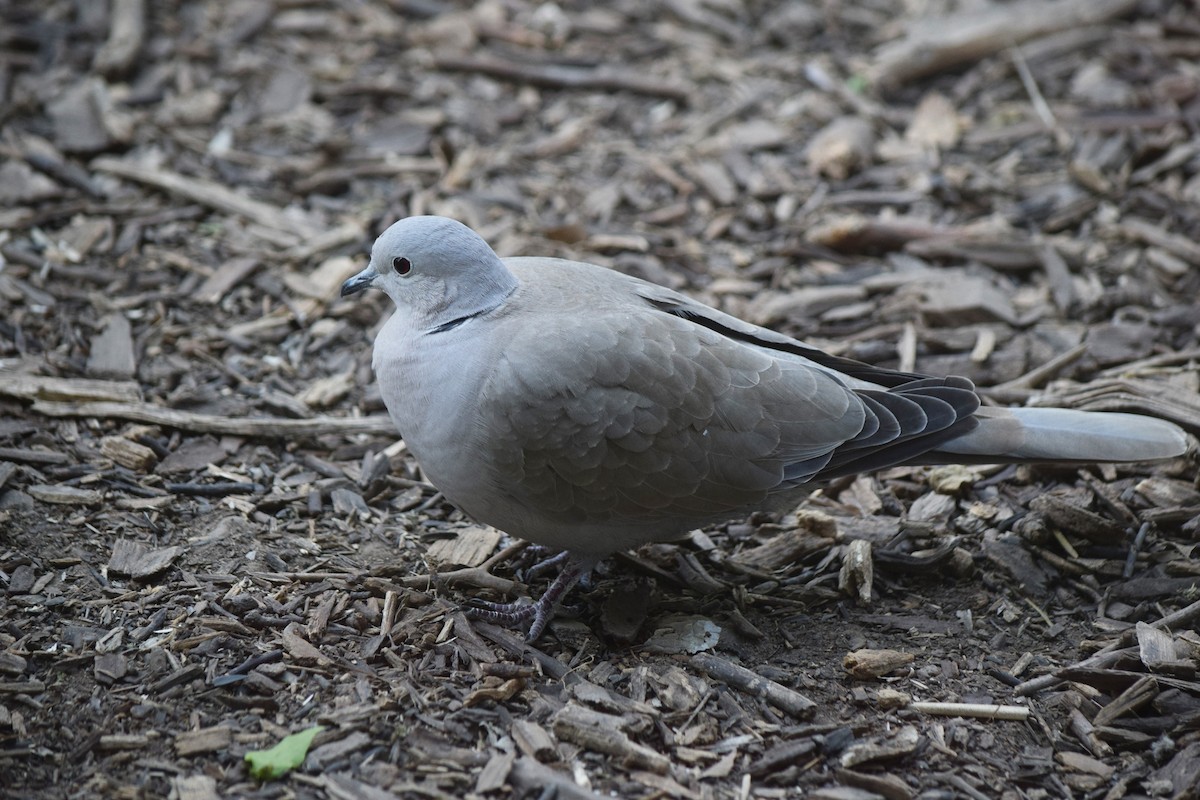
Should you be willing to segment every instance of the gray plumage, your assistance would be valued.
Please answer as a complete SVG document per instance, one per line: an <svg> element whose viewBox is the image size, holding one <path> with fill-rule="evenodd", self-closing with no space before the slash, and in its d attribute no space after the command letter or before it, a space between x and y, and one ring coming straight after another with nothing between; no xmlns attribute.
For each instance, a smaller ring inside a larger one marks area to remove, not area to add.
<svg viewBox="0 0 1200 800"><path fill-rule="evenodd" d="M1178 456L1188 447L1183 431L1169 422L1133 415L1046 409L983 409L970 381L900 373L825 354L789 337L742 321L672 291L598 266L550 258L499 258L474 231L448 218L412 217L393 224L375 243L368 268L344 284L343 296L376 284L391 296L397 308L376 339L373 362L384 402L405 442L432 483L469 515L518 537L592 557L675 537L691 529L767 507L782 508L830 478L900 464L1054 461L1137 461Z"/></svg>

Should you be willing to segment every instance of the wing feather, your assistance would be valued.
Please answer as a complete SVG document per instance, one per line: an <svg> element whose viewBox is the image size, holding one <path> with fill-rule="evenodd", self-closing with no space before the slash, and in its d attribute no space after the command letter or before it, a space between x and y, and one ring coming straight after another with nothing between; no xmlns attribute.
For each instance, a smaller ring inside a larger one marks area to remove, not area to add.
<svg viewBox="0 0 1200 800"><path fill-rule="evenodd" d="M603 310L566 319L553 338L517 328L498 357L479 404L479 425L492 481L527 506L568 519L644 519L647 508L700 521L761 504L771 492L790 487L790 465L815 459L824 464L830 453L861 430L865 413L853 392L826 373L798 361L784 364L766 352L647 306L645 314L605 314ZM588 350L563 341L587 342Z"/></svg>

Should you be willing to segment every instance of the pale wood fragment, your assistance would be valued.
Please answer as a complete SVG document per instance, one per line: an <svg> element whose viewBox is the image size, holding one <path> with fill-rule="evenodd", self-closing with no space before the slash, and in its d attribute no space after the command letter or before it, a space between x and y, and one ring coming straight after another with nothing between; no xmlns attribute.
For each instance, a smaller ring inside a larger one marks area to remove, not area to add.
<svg viewBox="0 0 1200 800"><path fill-rule="evenodd" d="M940 716L952 716L1002 720L1023 721L1030 716L1030 709L1024 706L949 702L918 702L909 703L909 708L923 713Z"/></svg>
<svg viewBox="0 0 1200 800"><path fill-rule="evenodd" d="M230 727L222 725L182 732L175 737L175 749L178 756L183 757L188 757L203 753L216 752L227 748L232 742L233 731Z"/></svg>
<svg viewBox="0 0 1200 800"><path fill-rule="evenodd" d="M57 485L34 485L27 488L28 494L42 502L59 505L96 505L102 501L103 495L100 491L69 486Z"/></svg>
<svg viewBox="0 0 1200 800"><path fill-rule="evenodd" d="M147 471L157 463L158 457L152 449L121 436L109 436L101 440L101 453L118 464L132 470L139 471Z"/></svg>
<svg viewBox="0 0 1200 800"><path fill-rule="evenodd" d="M181 775L172 778L172 787L179 800L220 800L221 795L217 790L216 780L210 776L200 773L186 776Z"/></svg>
<svg viewBox="0 0 1200 800"><path fill-rule="evenodd" d="M293 660L301 664L327 666L333 664L332 660L306 639L302 634L302 628L298 623L292 622L280 634L283 646Z"/></svg>
<svg viewBox="0 0 1200 800"><path fill-rule="evenodd" d="M476 567L484 563L494 552L501 539L500 532L491 527L474 526L458 530L455 536L449 538L436 540L430 544L426 557L432 562L442 565L451 565L465 567Z"/></svg>
<svg viewBox="0 0 1200 800"><path fill-rule="evenodd" d="M35 375L0 369L0 395L16 399L71 402L106 401L129 402L140 401L142 396L139 384L132 381L115 381L80 378L63 378Z"/></svg>
<svg viewBox="0 0 1200 800"><path fill-rule="evenodd" d="M556 755L556 742L546 729L532 720L526 719L514 719L511 732L514 741L521 752L540 761L549 761L554 759Z"/></svg>
<svg viewBox="0 0 1200 800"><path fill-rule="evenodd" d="M115 312L106 316L100 333L91 339L91 352L88 356L88 374L95 378L107 378L117 380L127 380L133 377L133 373L137 371L137 360L133 353L133 327L123 313Z"/></svg>
<svg viewBox="0 0 1200 800"><path fill-rule="evenodd" d="M204 282L196 292L196 299L203 303L215 304L225 297L230 290L249 277L260 264L258 259L250 257L235 257L221 264Z"/></svg>
<svg viewBox="0 0 1200 800"><path fill-rule="evenodd" d="M871 543L863 539L855 539L848 544L839 575L839 590L846 594L856 597L859 604L863 606L870 605L873 586L874 572Z"/></svg>
<svg viewBox="0 0 1200 800"><path fill-rule="evenodd" d="M911 663L915 658L914 654L888 649L875 650L871 649L861 649L847 654L843 659L843 667L853 678L861 680L869 680L876 679L901 667Z"/></svg>

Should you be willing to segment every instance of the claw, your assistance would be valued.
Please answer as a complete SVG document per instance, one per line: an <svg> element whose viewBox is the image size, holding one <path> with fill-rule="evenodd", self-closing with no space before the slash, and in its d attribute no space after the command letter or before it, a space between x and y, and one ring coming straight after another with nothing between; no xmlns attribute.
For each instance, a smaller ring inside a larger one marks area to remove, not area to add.
<svg viewBox="0 0 1200 800"><path fill-rule="evenodd" d="M530 643L538 639L553 616L561 599L577 584L585 572L590 570L592 564L571 558L565 551L534 566L531 570L541 569L548 565L564 564L563 568L547 590L535 602L494 603L477 599L464 611L469 618L478 619L508 627L517 627L531 621L526 641Z"/></svg>

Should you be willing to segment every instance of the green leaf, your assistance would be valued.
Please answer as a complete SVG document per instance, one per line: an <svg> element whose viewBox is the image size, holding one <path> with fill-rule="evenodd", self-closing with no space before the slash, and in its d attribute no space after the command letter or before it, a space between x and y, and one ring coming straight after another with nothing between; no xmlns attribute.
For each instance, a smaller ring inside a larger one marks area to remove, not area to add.
<svg viewBox="0 0 1200 800"><path fill-rule="evenodd" d="M265 750L247 752L244 757L249 766L252 776L261 781L277 779L301 765L315 736L323 730L323 726L314 726L301 732L287 736L272 748Z"/></svg>

